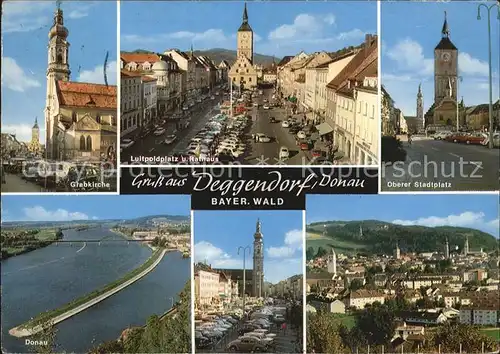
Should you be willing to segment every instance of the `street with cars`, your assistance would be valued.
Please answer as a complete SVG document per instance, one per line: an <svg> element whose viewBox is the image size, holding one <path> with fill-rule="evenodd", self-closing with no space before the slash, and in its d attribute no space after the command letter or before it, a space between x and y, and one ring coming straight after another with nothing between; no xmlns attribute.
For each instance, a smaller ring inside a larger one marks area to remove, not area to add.
<svg viewBox="0 0 500 354"><path fill-rule="evenodd" d="M279 353L297 353L302 352L302 348L297 342L297 328L293 328L289 322L290 303L283 300L269 298L263 303L249 301L249 305L245 306L245 311L240 307L218 311L213 311L208 314L196 316L195 327L196 353L223 353L232 352L247 353L256 352Z"/></svg>
<svg viewBox="0 0 500 354"><path fill-rule="evenodd" d="M396 191L400 190L423 191L427 190L438 191L482 191L498 189L498 162L500 158L500 153L498 141L498 133L494 133L494 149L488 149L488 134L479 132L472 133L460 132L456 133L446 132L438 132L428 136L412 136L410 143L405 136L400 137L406 153L406 161L382 165L382 191Z"/></svg>

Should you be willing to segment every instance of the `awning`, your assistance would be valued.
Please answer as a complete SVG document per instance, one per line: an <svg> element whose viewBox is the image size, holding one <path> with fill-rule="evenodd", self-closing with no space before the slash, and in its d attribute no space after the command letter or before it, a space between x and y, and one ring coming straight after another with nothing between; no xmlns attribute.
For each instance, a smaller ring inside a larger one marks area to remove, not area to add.
<svg viewBox="0 0 500 354"><path fill-rule="evenodd" d="M318 125L317 124L316 128L318 131L320 135L320 136L325 135L329 133L333 132L333 128L327 123L322 123Z"/></svg>

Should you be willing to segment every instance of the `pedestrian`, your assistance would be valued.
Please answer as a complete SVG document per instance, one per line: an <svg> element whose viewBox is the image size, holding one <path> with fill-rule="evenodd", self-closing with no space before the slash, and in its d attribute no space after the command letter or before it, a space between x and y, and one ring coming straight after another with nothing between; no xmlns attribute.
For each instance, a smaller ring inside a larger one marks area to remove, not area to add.
<svg viewBox="0 0 500 354"><path fill-rule="evenodd" d="M286 329L287 327L286 322L284 322L281 327L283 334L286 335Z"/></svg>

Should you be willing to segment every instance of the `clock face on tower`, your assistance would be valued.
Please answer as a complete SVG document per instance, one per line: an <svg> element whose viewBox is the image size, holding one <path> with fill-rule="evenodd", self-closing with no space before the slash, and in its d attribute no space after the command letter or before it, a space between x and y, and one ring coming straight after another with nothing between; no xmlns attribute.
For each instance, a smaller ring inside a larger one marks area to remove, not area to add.
<svg viewBox="0 0 500 354"><path fill-rule="evenodd" d="M248 34L247 33L243 33L242 36L243 39L247 39L248 38Z"/></svg>
<svg viewBox="0 0 500 354"><path fill-rule="evenodd" d="M441 59L445 62L449 62L451 58L451 57L450 53L445 52L445 54L444 52L441 56Z"/></svg>

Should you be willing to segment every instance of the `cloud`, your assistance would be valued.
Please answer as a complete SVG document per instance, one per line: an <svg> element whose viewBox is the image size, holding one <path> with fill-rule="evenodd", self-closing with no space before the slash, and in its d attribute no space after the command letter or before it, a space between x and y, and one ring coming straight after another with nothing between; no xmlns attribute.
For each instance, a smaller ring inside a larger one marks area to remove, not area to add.
<svg viewBox="0 0 500 354"><path fill-rule="evenodd" d="M460 73L458 74L469 75L483 76L485 77L489 75L489 70L488 63L472 57L470 54L464 52L460 52L458 58L458 62Z"/></svg>
<svg viewBox="0 0 500 354"><path fill-rule="evenodd" d="M301 250L303 246L303 230L294 229L289 231L285 234L284 245L279 247L268 247L266 250L267 256L271 258L288 258L293 256L296 252Z"/></svg>
<svg viewBox="0 0 500 354"><path fill-rule="evenodd" d="M324 17L316 16L304 13L296 16L292 24L284 24L269 33L268 40L292 40L310 38L315 38L322 35L325 25L329 25L333 24L332 19L333 15L329 14Z"/></svg>
<svg viewBox="0 0 500 354"><path fill-rule="evenodd" d="M229 254L225 253L222 249L215 246L209 242L205 241L201 241L196 243L194 247L194 254L195 262L202 262L207 263L216 268L233 268L242 267L242 259L238 259L232 258ZM250 266L248 263L247 266L250 270Z"/></svg>
<svg viewBox="0 0 500 354"><path fill-rule="evenodd" d="M75 9L70 12L68 16L69 18L74 19L78 19L86 17L89 15L88 11L89 10L85 8L81 8L79 9Z"/></svg>
<svg viewBox="0 0 500 354"><path fill-rule="evenodd" d="M104 77L104 65L97 65L94 69L88 70L81 70L77 81L82 82L94 83L101 84L105 84ZM109 85L116 85L117 79L117 61L112 61L108 63L106 72Z"/></svg>
<svg viewBox="0 0 500 354"><path fill-rule="evenodd" d="M64 209L48 210L41 206L36 206L32 207L27 207L23 209L24 216L23 220L28 221L61 221L84 220L89 220L90 218L87 214L80 212L72 212Z"/></svg>
<svg viewBox="0 0 500 354"><path fill-rule="evenodd" d="M10 57L3 57L2 66L2 76L1 80L2 86L14 91L19 92L25 92L27 89L41 86L40 82L28 76L21 67L17 64L16 60Z"/></svg>
<svg viewBox="0 0 500 354"><path fill-rule="evenodd" d="M275 284L282 280L284 280L294 275L303 274L303 261L301 257L297 258L275 259L269 260L265 260L265 265L264 274L265 280Z"/></svg>
<svg viewBox="0 0 500 354"><path fill-rule="evenodd" d="M363 31L359 29L354 29L347 32L343 32L338 35L337 34L337 39L341 41L353 41L361 39L365 37L365 36L368 32Z"/></svg>
<svg viewBox="0 0 500 354"><path fill-rule="evenodd" d="M434 216L425 217L413 220L394 220L393 223L403 225L416 225L432 227L443 226L451 226L466 227L490 230L490 232L495 232L498 236L499 223L499 219L489 220L489 221L485 219L485 213L478 212L467 211L457 215L450 215L442 217Z"/></svg>
<svg viewBox="0 0 500 354"><path fill-rule="evenodd" d="M417 42L409 38L401 40L393 47L387 50L386 54L391 60L395 61L399 69L405 71L411 71L416 76L429 75L433 73L433 59L426 59L424 56L424 51L422 46Z"/></svg>
<svg viewBox="0 0 500 354"><path fill-rule="evenodd" d="M4 33L21 32L28 32L37 29L50 23L50 17L47 11L49 8L53 8L53 3L46 1L5 1L2 5L2 30Z"/></svg>
<svg viewBox="0 0 500 354"><path fill-rule="evenodd" d="M2 123L1 131L4 133L15 134L17 140L23 142L27 142L31 141L32 133L32 124L16 124ZM43 143L45 138L45 134L44 123L39 121L41 125L39 123L40 133L40 142ZM28 118L23 121L29 120ZM2 118L3 121L6 118ZM18 120L20 119L15 119Z"/></svg>

